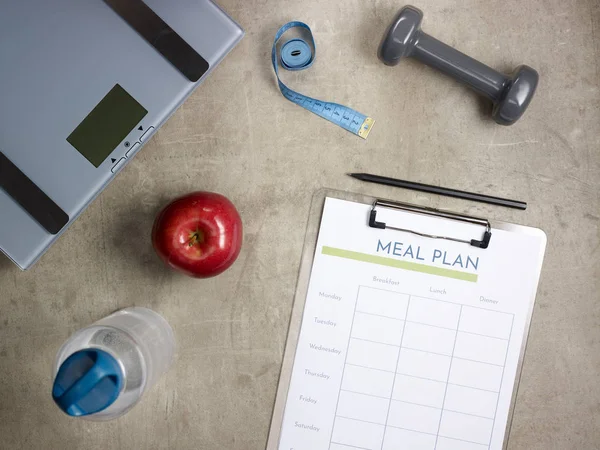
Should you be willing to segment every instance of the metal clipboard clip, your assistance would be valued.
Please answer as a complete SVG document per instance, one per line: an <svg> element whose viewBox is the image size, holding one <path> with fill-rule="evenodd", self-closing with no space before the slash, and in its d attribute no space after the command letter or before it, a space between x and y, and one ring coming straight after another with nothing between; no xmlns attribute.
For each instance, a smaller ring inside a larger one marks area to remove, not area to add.
<svg viewBox="0 0 600 450"><path fill-rule="evenodd" d="M370 227L380 229L387 229L411 233L419 236L437 239L441 239L468 244L483 249L488 249L492 234L490 221L486 219L478 218L440 210L434 208L418 206L410 204L383 200L375 200L371 209L368 223ZM485 227L481 240L474 239L468 240L448 236L434 235L428 234L409 229L391 226L383 222L376 221L377 211L377 207L406 211L413 213L431 216L439 217L451 220L455 220L467 223L479 225Z"/></svg>

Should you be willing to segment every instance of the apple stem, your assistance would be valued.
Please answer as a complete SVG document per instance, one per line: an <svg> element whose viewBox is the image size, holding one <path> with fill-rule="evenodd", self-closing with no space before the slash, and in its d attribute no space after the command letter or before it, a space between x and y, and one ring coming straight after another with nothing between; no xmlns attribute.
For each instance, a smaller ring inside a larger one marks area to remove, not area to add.
<svg viewBox="0 0 600 450"><path fill-rule="evenodd" d="M202 242L203 238L203 235L201 231L197 229L196 231L191 234L190 239L188 244L190 248L191 247L194 246L196 243L201 242Z"/></svg>

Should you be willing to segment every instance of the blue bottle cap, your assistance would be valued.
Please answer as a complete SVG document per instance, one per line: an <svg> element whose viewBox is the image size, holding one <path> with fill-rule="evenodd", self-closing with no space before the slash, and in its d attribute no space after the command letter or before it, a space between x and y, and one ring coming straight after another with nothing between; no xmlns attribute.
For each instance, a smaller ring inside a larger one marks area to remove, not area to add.
<svg viewBox="0 0 600 450"><path fill-rule="evenodd" d="M52 393L53 398L57 405L68 415L78 417L93 414L103 410L112 404L118 397L122 387L124 378L122 370L116 359L105 351L94 348L90 348L73 353L65 360L60 367L55 378Z"/></svg>

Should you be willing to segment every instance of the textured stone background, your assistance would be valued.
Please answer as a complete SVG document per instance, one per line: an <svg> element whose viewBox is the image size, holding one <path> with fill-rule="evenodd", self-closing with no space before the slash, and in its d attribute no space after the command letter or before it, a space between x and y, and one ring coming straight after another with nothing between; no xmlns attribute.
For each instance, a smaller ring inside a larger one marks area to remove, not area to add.
<svg viewBox="0 0 600 450"><path fill-rule="evenodd" d="M22 273L5 258L0 259L0 447L10 449L206 449L257 450L265 446L295 286L310 199L315 190L324 186L467 212L544 228L549 239L510 440L510 450L585 450L600 449L600 4L595 0L422 1L416 5L425 10L424 30L500 70L507 71L524 62L538 69L542 82L527 114L513 127L500 127L489 120L490 105L465 88L412 60L392 69L382 66L375 54L383 30L401 4L390 0L346 1L219 0L221 4L248 32L242 42L30 272ZM108 424L67 419L51 402L51 367L56 351L70 333L124 306L143 305L162 313L174 327L179 343L174 367L130 414ZM198 282L166 270L153 253L148 235L157 210L172 197L199 188L226 194L239 208L246 226L245 244L238 262L224 276ZM308 71L282 74L290 86L315 97L346 104L377 119L375 128L366 142L286 101L277 89L270 63L271 40L279 26L291 19L305 20L313 29L319 53L314 67ZM523 199L531 204L525 213L359 183L343 175L350 171L364 171Z"/></svg>

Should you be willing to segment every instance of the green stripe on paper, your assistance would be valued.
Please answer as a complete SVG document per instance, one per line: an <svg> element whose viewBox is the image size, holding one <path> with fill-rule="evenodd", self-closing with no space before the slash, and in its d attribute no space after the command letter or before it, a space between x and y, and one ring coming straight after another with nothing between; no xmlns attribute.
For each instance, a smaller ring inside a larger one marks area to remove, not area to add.
<svg viewBox="0 0 600 450"><path fill-rule="evenodd" d="M471 282L477 282L479 275L462 272L455 270L437 267L380 256L345 250L333 247L323 246L322 250L322 254L326 255L339 257L347 259L375 264L423 273Z"/></svg>

